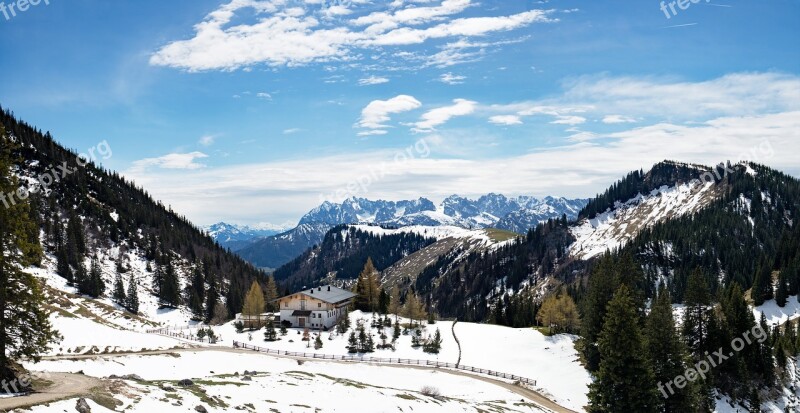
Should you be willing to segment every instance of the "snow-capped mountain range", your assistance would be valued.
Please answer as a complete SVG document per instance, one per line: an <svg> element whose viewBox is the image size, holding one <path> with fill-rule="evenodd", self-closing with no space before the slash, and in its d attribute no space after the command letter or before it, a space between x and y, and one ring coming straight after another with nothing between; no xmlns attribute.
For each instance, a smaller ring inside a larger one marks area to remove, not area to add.
<svg viewBox="0 0 800 413"><path fill-rule="evenodd" d="M292 227L268 224L262 224L251 226L231 224L220 222L209 226L202 227L202 229L222 246L234 250L242 248L255 240L278 234Z"/></svg>
<svg viewBox="0 0 800 413"><path fill-rule="evenodd" d="M428 199L424 198L394 202L381 200L373 201L362 198L350 198L339 204L326 202L309 212L300 220L300 224L318 222L331 224L362 223L377 223L401 226L417 225L434 226L446 225L472 229L494 227L522 233L548 219L560 217L565 214L571 219L575 218L580 210L585 206L588 200L547 197L541 199L525 196L509 198L501 194L490 193L474 200L456 195L452 195L441 202L438 206Z"/></svg>
<svg viewBox="0 0 800 413"><path fill-rule="evenodd" d="M308 248L322 241L327 231L335 225L364 223L375 224L384 224L401 227L412 226L427 226L431 227L448 226L475 229L494 227L522 233L551 218L559 218L565 214L570 219L574 219L589 200L547 197L540 199L526 196L512 197L492 193L473 200L455 195L446 198L438 206L426 198L399 201L373 200L353 197L341 203L325 202L303 216L297 227L276 235L246 239L247 232L240 228L222 223L215 225L221 229L233 227L230 231L207 231L223 245L230 248L247 260L260 267L275 268L298 256Z"/></svg>

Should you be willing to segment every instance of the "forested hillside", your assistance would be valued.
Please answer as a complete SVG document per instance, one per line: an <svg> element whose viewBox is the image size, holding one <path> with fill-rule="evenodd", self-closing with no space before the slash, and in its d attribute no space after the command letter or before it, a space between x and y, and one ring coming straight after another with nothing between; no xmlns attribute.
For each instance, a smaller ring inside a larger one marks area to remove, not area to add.
<svg viewBox="0 0 800 413"><path fill-rule="evenodd" d="M377 270L382 271L403 257L434 243L436 239L409 232L380 236L345 225L340 225L331 229L325 236L321 244L310 249L294 260L276 270L274 274L276 281L292 291L309 286L314 286L330 274L338 280L355 280L369 258L372 259Z"/></svg>
<svg viewBox="0 0 800 413"><path fill-rule="evenodd" d="M0 109L0 122L20 147L14 155L21 160L15 172L21 177L23 194L29 196L35 217L42 232L44 251L57 258L60 275L75 283L83 293L95 296L103 294L111 295L111 284L100 280L93 262L97 252L117 245L121 251L117 261L118 275L124 274L127 268L123 252L133 252L147 260L153 276L153 286L165 305L173 306L194 304L196 312L203 312L203 300L211 289L210 296L224 296L230 316L241 310L244 294L254 279L263 277L262 273L240 258L223 249L186 219L152 198L142 189L117 174L99 167L93 158L90 162L58 144L52 136L16 119L12 113ZM96 148L95 155L111 156L112 147L106 143ZM184 289L190 273L203 275L200 281L195 280L193 289ZM6 196L3 202L12 202L14 198ZM93 269L84 264L91 259Z"/></svg>

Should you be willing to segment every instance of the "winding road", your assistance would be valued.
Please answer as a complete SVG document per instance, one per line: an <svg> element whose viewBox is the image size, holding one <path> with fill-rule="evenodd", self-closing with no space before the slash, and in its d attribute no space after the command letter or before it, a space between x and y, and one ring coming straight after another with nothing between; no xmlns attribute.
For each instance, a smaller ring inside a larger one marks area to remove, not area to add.
<svg viewBox="0 0 800 413"><path fill-rule="evenodd" d="M37 373L40 377L53 383L52 385L35 393L24 396L0 399L0 411L34 406L55 401L72 398L88 394L92 389L102 385L102 381L96 378L78 374L64 373L51 373Z"/></svg>

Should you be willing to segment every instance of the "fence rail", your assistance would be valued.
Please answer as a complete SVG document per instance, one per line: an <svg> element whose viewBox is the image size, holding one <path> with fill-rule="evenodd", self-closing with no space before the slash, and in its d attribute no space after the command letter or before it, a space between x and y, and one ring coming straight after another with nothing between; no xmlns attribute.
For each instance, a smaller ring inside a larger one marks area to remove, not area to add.
<svg viewBox="0 0 800 413"><path fill-rule="evenodd" d="M422 366L454 369L496 377L515 381L536 387L536 380L530 379L525 377L484 369L468 366L464 366L457 364L426 360L395 358L386 358L366 357L347 355L334 355L314 353L295 352L280 350L269 349L245 343L234 341L233 347L269 354L315 359L360 362Z"/></svg>

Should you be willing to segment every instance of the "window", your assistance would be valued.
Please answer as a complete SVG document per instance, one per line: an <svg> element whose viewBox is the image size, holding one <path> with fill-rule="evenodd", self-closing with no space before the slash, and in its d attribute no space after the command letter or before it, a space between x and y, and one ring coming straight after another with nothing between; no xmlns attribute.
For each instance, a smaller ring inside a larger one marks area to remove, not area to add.
<svg viewBox="0 0 800 413"><path fill-rule="evenodd" d="M318 303L318 308L321 308L321 303Z"/></svg>
<svg viewBox="0 0 800 413"><path fill-rule="evenodd" d="M288 302L284 302L284 308L287 308L288 306Z"/></svg>

